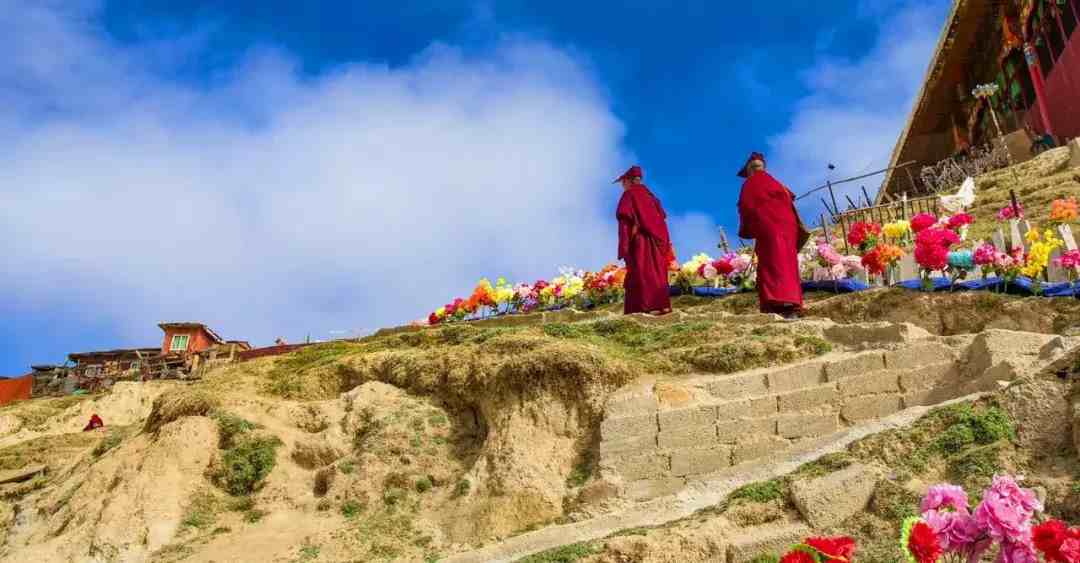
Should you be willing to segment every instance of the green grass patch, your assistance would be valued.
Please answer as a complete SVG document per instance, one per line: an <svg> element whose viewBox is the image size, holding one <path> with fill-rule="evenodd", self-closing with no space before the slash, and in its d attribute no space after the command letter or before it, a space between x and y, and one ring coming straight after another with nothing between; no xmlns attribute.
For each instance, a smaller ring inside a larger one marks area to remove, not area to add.
<svg viewBox="0 0 1080 563"><path fill-rule="evenodd" d="M783 482L778 479L765 481L750 483L739 488L729 494L727 501L744 500L757 503L764 503L785 498L785 488Z"/></svg>
<svg viewBox="0 0 1080 563"><path fill-rule="evenodd" d="M566 484L568 488L575 488L583 486L588 481L592 474L592 464L586 460L576 465L575 466L567 478Z"/></svg>
<svg viewBox="0 0 1080 563"><path fill-rule="evenodd" d="M193 495L181 521L181 526L187 528L205 529L209 528L216 523L219 504L213 494L205 490L200 490Z"/></svg>
<svg viewBox="0 0 1080 563"><path fill-rule="evenodd" d="M428 477L422 477L417 479L415 483L415 488L417 492L422 494L427 492L433 488L433 484L432 480Z"/></svg>
<svg viewBox="0 0 1080 563"><path fill-rule="evenodd" d="M118 446L123 441L123 433L114 430L109 432L95 447L92 451L92 455L96 458L100 457L112 449Z"/></svg>
<svg viewBox="0 0 1080 563"><path fill-rule="evenodd" d="M346 475L351 474L355 471L355 463L352 461L343 461L338 464L338 469L341 473Z"/></svg>
<svg viewBox="0 0 1080 563"><path fill-rule="evenodd" d="M212 414L212 419L217 423L219 436L219 442L221 449L228 449L234 446L238 437L244 435L257 428L257 425L238 416L225 412L217 411Z"/></svg>
<svg viewBox="0 0 1080 563"><path fill-rule="evenodd" d="M276 451L283 443L275 437L261 436L246 436L238 441L234 446L224 451L221 465L213 476L216 483L229 493L235 496L247 495L259 489L276 464Z"/></svg>
<svg viewBox="0 0 1080 563"><path fill-rule="evenodd" d="M453 490L451 497L454 498L459 498L465 496L469 494L471 487L471 482L467 479L462 479L457 482Z"/></svg>
<svg viewBox="0 0 1080 563"><path fill-rule="evenodd" d="M581 542L552 549L516 560L516 563L574 563L586 557L603 552L602 546L592 542Z"/></svg>

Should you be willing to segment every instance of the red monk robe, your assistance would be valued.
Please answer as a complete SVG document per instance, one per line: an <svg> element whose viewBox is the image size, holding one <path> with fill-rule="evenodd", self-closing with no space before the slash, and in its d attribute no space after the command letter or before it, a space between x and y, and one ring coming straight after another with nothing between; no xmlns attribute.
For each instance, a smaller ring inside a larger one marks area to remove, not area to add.
<svg viewBox="0 0 1080 563"><path fill-rule="evenodd" d="M738 203L740 220L739 237L756 240L755 249L758 259L757 283L761 312L786 314L800 311L804 303L798 261L798 241L800 237L800 224L794 208L794 194L763 169L752 174L743 184Z"/></svg>
<svg viewBox="0 0 1080 563"><path fill-rule="evenodd" d="M619 225L619 242L618 257L625 261L626 268L624 313L653 312L667 313L671 310L668 277L669 264L675 259L666 223L666 214L660 202L644 184L637 183L625 189L618 205L616 214Z"/></svg>

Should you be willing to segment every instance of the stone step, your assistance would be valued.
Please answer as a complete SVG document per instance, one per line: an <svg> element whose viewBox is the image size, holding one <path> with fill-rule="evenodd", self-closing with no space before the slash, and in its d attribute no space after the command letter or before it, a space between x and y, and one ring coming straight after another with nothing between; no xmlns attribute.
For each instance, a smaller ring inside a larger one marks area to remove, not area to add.
<svg viewBox="0 0 1080 563"><path fill-rule="evenodd" d="M942 389L941 384L959 373L956 364L950 361L931 363L908 369L882 369L861 373L855 367L877 368L877 364L864 354L843 359L843 364L826 364L818 385L731 401L707 401L677 408L666 408L659 401L655 411L605 419L601 427L600 464L630 483L632 499L650 498L651 494L666 494L680 479L693 478L778 455L801 443L830 436L849 427L893 414L907 408L932 404L949 399L954 386ZM941 356L911 356L892 360L895 366L918 364ZM640 396L640 387L636 400L640 406L653 404ZM828 365L844 365L843 369L828 370ZM884 364L888 359L878 353L878 359Z"/></svg>

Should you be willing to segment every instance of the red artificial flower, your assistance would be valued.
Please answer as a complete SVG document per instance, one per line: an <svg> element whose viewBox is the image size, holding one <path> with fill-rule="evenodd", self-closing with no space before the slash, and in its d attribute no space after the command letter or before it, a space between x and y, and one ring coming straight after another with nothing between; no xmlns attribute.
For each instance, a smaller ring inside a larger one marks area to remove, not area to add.
<svg viewBox="0 0 1080 563"><path fill-rule="evenodd" d="M910 224L911 228L914 233L918 233L936 224L938 220L935 216L928 213L921 213L916 215L911 219Z"/></svg>
<svg viewBox="0 0 1080 563"><path fill-rule="evenodd" d="M869 222L864 222L860 221L855 223L851 226L851 230L848 236L848 242L853 246L860 247L865 243L870 242L871 237L875 238L881 234L881 227L875 223Z"/></svg>
<svg viewBox="0 0 1080 563"><path fill-rule="evenodd" d="M845 561L849 561L855 550L856 545L852 538L845 536L837 536L833 537L816 537L808 538L805 543L823 556L826 560Z"/></svg>
<svg viewBox="0 0 1080 563"><path fill-rule="evenodd" d="M912 526L907 547L909 553L915 558L918 563L936 563L943 552L935 532L930 526L920 520Z"/></svg>
<svg viewBox="0 0 1080 563"><path fill-rule="evenodd" d="M884 273L885 267L881 258L880 247L874 247L874 248L862 256L861 262L864 268L872 275L879 275Z"/></svg>
<svg viewBox="0 0 1080 563"><path fill-rule="evenodd" d="M964 226L972 224L974 220L972 216L966 213L960 213L950 217L947 224L949 229L957 230Z"/></svg>
<svg viewBox="0 0 1080 563"><path fill-rule="evenodd" d="M779 563L816 563L815 558L807 552L796 549L785 554L779 561Z"/></svg>
<svg viewBox="0 0 1080 563"><path fill-rule="evenodd" d="M734 271L734 267L730 260L717 260L713 262L713 267L717 270L720 275L726 276L730 274Z"/></svg>
<svg viewBox="0 0 1080 563"><path fill-rule="evenodd" d="M439 323L439 319L435 313L434 312L429 315L428 320L429 325L435 325Z"/></svg>
<svg viewBox="0 0 1080 563"><path fill-rule="evenodd" d="M1067 526L1060 520L1052 519L1036 526L1032 530L1032 538L1034 546L1042 553L1048 562L1064 562L1065 560L1060 551L1062 544L1067 537L1068 531Z"/></svg>

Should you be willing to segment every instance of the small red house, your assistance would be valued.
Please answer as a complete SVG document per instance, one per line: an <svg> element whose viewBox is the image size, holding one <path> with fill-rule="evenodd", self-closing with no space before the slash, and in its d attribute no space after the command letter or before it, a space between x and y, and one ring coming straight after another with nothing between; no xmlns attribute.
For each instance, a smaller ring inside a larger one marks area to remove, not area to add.
<svg viewBox="0 0 1080 563"><path fill-rule="evenodd" d="M204 324L191 322L174 322L172 323L162 323L158 325L164 332L164 337L161 349L161 355L173 354L192 355L205 351L215 346L223 345L227 342Z"/></svg>

